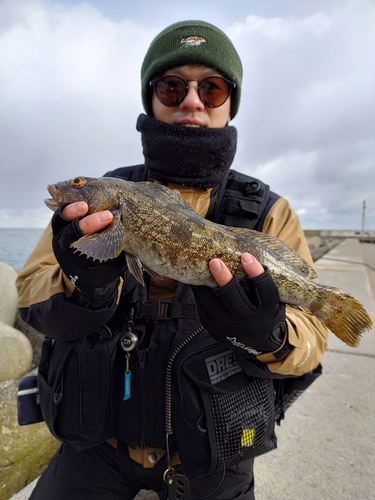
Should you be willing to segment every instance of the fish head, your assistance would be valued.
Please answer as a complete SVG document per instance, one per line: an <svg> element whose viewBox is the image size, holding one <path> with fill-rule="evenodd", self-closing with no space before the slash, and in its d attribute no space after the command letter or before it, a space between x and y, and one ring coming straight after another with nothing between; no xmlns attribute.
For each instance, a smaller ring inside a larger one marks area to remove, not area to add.
<svg viewBox="0 0 375 500"><path fill-rule="evenodd" d="M48 192L52 197L44 200L47 207L54 211L63 204L67 204L82 201L86 202L89 207L89 214L93 213L113 207L118 202L112 189L106 185L110 179L102 178L74 177L73 179L56 183L47 186Z"/></svg>

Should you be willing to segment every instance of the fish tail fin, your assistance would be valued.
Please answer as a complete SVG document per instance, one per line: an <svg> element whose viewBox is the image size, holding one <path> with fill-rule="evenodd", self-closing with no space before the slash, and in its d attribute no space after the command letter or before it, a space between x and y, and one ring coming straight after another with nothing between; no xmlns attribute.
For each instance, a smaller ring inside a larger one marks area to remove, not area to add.
<svg viewBox="0 0 375 500"><path fill-rule="evenodd" d="M316 316L321 321L341 340L348 345L352 347L358 347L363 333L372 328L372 321L365 309L357 300L344 290L337 288L323 285L316 283L319 287L319 298L314 303L314 310L312 311Z"/></svg>

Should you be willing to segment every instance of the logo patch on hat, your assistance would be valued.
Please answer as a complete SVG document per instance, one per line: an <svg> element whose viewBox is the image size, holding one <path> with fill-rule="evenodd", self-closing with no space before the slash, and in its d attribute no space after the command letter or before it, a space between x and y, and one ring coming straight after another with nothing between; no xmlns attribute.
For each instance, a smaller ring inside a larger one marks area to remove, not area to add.
<svg viewBox="0 0 375 500"><path fill-rule="evenodd" d="M182 47L195 46L202 44L203 43L207 41L204 38L196 36L189 36L191 37L181 39L181 44L183 44Z"/></svg>

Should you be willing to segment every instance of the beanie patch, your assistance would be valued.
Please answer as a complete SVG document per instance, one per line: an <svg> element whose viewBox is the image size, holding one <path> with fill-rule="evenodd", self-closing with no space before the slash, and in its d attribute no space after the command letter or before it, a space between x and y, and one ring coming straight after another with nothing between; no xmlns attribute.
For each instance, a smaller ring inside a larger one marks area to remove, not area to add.
<svg viewBox="0 0 375 500"><path fill-rule="evenodd" d="M183 44L182 47L195 46L199 45L207 41L202 37L194 36L189 36L191 37L181 39L181 44Z"/></svg>

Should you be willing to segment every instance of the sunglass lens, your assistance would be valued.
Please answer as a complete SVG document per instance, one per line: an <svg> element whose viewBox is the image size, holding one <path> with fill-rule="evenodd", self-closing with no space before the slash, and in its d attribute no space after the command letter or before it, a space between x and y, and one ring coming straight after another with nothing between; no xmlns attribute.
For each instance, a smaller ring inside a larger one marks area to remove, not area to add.
<svg viewBox="0 0 375 500"><path fill-rule="evenodd" d="M186 89L185 82L177 77L171 76L173 77L166 76L159 80L156 86L156 92L157 96L162 103L163 104L169 107L175 107L179 106L185 97L186 93Z"/></svg>
<svg viewBox="0 0 375 500"><path fill-rule="evenodd" d="M230 92L230 88L228 84L224 79L217 77L210 77L205 79L200 82L200 97L202 101L206 106L213 107L218 107L222 105L226 101L228 97Z"/></svg>

